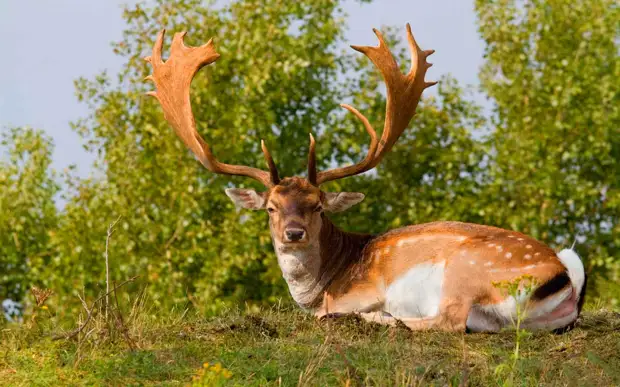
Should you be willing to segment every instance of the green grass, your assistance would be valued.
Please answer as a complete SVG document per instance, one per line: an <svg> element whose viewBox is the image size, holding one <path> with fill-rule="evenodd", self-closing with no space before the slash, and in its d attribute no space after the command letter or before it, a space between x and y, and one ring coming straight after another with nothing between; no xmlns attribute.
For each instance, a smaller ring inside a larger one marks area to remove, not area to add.
<svg viewBox="0 0 620 387"><path fill-rule="evenodd" d="M439 332L412 332L403 327L392 328L366 323L354 317L320 322L296 308L275 308L258 313L228 312L219 317L207 319L189 313L181 317L163 317L144 312L127 315L126 323L133 350L118 328L109 327L96 317L76 339L52 341L51 322L42 317L31 318L21 325L4 327L0 337L0 384L13 385L200 385L415 385L561 385L608 386L620 384L620 314L607 311L586 311L575 329L565 334L535 333L520 337L520 356L514 359L515 331L496 334L455 334Z"/></svg>

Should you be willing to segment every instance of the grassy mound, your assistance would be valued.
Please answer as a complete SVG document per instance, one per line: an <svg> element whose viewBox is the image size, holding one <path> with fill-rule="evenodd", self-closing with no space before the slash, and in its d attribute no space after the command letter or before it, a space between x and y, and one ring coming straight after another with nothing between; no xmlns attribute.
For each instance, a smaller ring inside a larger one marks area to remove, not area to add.
<svg viewBox="0 0 620 387"><path fill-rule="evenodd" d="M620 386L620 314L607 311L585 311L575 329L565 334L504 332L497 334L452 334L440 332L412 332L404 327L391 328L364 322L354 317L319 322L298 309L281 307L250 314L231 310L223 316L209 319L186 315L166 318L146 313L132 313L120 324L111 324L96 316L80 333L69 339L54 340L41 318L29 320L19 326L6 326L1 333L0 384L17 385L318 385L555 385ZM520 348L517 356L514 351L518 339Z"/></svg>

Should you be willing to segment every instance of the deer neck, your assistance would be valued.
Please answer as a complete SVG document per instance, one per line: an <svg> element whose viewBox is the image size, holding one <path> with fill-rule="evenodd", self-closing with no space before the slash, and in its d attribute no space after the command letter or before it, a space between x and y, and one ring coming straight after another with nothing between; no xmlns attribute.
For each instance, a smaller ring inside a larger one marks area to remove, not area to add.
<svg viewBox="0 0 620 387"><path fill-rule="evenodd" d="M305 309L313 309L319 306L323 299L323 294L330 283L344 273L346 269L360 260L362 255L362 251L364 247L372 237L370 235L345 232L337 228L327 217L323 215L321 231L319 237L312 241L303 249L293 249L273 239L274 246L283 276L287 283L291 294L296 303Z"/></svg>

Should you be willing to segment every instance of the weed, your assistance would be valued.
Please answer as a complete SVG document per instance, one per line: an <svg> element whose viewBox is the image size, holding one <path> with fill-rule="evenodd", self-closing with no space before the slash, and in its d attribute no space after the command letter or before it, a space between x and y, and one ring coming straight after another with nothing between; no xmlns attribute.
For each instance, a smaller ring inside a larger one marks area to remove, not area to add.
<svg viewBox="0 0 620 387"><path fill-rule="evenodd" d="M515 343L513 352L511 356L511 361L500 364L496 367L494 372L500 379L500 385L509 386L513 386L515 382L515 376L518 371L518 364L520 360L520 351L522 342L531 336L531 332L521 329L521 325L527 316L528 299L535 289L537 284L532 276L526 275L517 278L512 281L505 281L494 283L494 286L502 291L506 300L509 296L514 300L515 306L515 314L512 322L515 333Z"/></svg>

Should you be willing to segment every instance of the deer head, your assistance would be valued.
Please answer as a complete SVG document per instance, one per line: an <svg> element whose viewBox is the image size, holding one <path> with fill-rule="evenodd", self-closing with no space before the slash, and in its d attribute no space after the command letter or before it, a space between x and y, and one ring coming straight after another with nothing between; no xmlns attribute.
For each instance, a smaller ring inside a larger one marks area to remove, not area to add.
<svg viewBox="0 0 620 387"><path fill-rule="evenodd" d="M376 133L365 116L353 107L345 104L341 105L357 117L363 124L370 137L367 154L363 160L353 165L316 172L315 139L310 135L307 178L295 177L280 179L276 166L263 140L261 146L269 171L246 166L225 164L216 159L209 146L197 132L189 97L190 85L193 77L200 68L214 62L219 58L212 41L200 47L186 47L183 41L185 33L177 33L173 38L170 57L164 62L161 55L165 30L159 33L150 57L145 58L153 66L153 74L146 78L154 82L157 90L148 93L160 102L166 119L185 144L205 167L214 173L245 176L257 180L267 188L262 193L251 189L227 189L226 194L238 205L246 209L265 210L269 213L271 233L275 244L292 248L300 248L317 240L321 229L323 213L344 211L363 200L364 194L345 192L336 193L323 191L319 188L323 183L359 174L374 168L390 150L409 123L414 114L423 90L437 82L424 82L425 73L431 65L425 60L434 50L421 51L415 40L407 23L407 33L411 57L411 69L406 75L402 73L379 31L373 30L380 41L377 47L351 46L356 50L365 54L381 72L387 86L387 99L386 116L381 141L377 140Z"/></svg>

